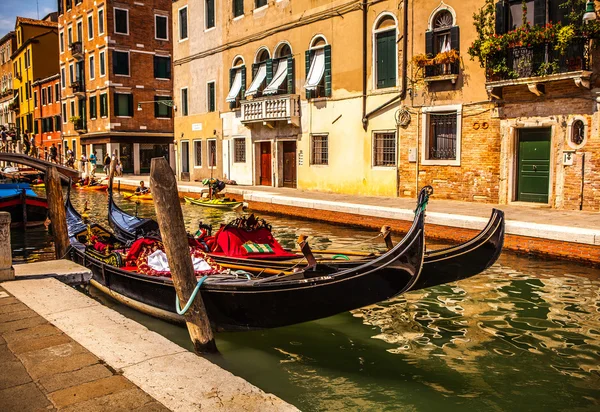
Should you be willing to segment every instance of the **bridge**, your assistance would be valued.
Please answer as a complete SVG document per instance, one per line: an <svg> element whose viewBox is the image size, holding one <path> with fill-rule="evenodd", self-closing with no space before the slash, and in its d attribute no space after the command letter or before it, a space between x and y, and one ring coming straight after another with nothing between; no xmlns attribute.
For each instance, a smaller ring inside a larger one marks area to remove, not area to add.
<svg viewBox="0 0 600 412"><path fill-rule="evenodd" d="M74 169L34 157L19 153L14 153L0 152L0 161L10 162L30 167L41 171L45 173L49 167L56 167L58 172L64 180L68 180L69 178L74 179L78 179L80 176L80 172Z"/></svg>

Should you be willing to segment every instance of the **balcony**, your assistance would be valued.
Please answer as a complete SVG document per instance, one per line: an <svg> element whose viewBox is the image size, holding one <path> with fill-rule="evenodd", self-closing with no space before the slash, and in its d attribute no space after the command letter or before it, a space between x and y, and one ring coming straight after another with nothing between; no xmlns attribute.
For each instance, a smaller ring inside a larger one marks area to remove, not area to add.
<svg viewBox="0 0 600 412"><path fill-rule="evenodd" d="M73 124L74 130L78 133L82 134L87 132L85 123L84 119L83 119L78 116L72 116L70 119L71 123Z"/></svg>
<svg viewBox="0 0 600 412"><path fill-rule="evenodd" d="M81 96L81 95L85 96L85 85L83 81L78 80L71 83L72 92L77 96Z"/></svg>
<svg viewBox="0 0 600 412"><path fill-rule="evenodd" d="M438 81L450 81L454 84L458 78L459 74L460 66L460 61L455 61L453 62L427 65L425 68L424 81L427 83Z"/></svg>
<svg viewBox="0 0 600 412"><path fill-rule="evenodd" d="M83 51L82 42L80 41L75 41L77 42L72 42L69 46L71 53L74 58L79 59L83 58Z"/></svg>
<svg viewBox="0 0 600 412"><path fill-rule="evenodd" d="M537 95L543 94L543 88L537 87L541 83L569 79L573 79L577 86L589 87L591 73L589 69L589 40L585 38L574 38L563 53L556 50L554 43L545 43L529 47L513 47L500 51L492 56L486 63L486 75L487 79L486 88L491 91L496 88L500 87L526 84L533 93Z"/></svg>
<svg viewBox="0 0 600 412"><path fill-rule="evenodd" d="M8 109L11 111L18 112L20 111L20 106L18 102L14 101L8 105Z"/></svg>
<svg viewBox="0 0 600 412"><path fill-rule="evenodd" d="M274 96L268 96L241 102L241 121L243 124L262 123L268 126L273 122L281 121L300 127L300 107L298 95L276 95Z"/></svg>

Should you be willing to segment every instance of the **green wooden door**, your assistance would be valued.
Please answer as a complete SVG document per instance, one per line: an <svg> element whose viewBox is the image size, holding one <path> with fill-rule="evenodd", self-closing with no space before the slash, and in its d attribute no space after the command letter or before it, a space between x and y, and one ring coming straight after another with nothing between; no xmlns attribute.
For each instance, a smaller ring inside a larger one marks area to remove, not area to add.
<svg viewBox="0 0 600 412"><path fill-rule="evenodd" d="M377 88L381 88L394 87L396 84L396 75L397 69L395 52L396 46L395 30L377 33L377 48L376 52L377 64Z"/></svg>
<svg viewBox="0 0 600 412"><path fill-rule="evenodd" d="M550 176L551 129L543 129L523 129L519 131L518 175L517 201L548 203Z"/></svg>

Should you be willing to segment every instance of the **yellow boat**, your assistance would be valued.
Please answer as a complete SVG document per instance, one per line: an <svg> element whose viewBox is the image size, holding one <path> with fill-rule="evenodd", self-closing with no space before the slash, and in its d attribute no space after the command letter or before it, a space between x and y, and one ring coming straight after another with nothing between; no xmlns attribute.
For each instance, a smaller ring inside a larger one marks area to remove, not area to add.
<svg viewBox="0 0 600 412"><path fill-rule="evenodd" d="M135 192L131 192L121 191L121 195L123 196L125 200L140 201L153 201L153 198L152 193L140 194L136 194Z"/></svg>
<svg viewBox="0 0 600 412"><path fill-rule="evenodd" d="M184 197L186 203L189 203L195 205L216 208L225 209L229 209L234 208L242 204L243 202L232 201L221 199L195 199L187 197Z"/></svg>

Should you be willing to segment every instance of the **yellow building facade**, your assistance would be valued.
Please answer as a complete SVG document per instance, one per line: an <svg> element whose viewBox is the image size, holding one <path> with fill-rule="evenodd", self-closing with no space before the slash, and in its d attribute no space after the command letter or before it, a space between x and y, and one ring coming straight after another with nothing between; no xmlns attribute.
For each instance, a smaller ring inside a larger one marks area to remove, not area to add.
<svg viewBox="0 0 600 412"><path fill-rule="evenodd" d="M20 134L34 132L34 109L36 105L35 96L32 89L33 82L39 79L45 78L58 73L58 38L57 23L51 20L57 16L50 15L47 20L39 20L17 17L15 28L17 47L11 57L13 64L13 86L19 95L16 100L19 104L19 108L16 121L17 129Z"/></svg>

